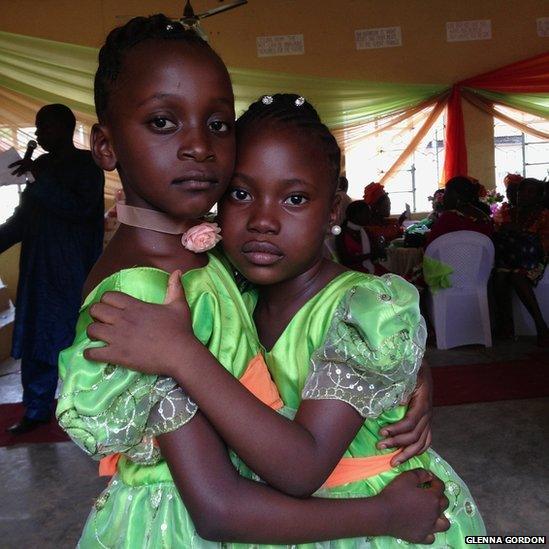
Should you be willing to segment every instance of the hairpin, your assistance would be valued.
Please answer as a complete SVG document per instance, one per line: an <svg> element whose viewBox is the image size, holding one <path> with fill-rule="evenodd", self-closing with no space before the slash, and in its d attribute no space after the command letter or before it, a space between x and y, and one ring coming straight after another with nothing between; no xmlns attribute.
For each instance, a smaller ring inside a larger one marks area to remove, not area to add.
<svg viewBox="0 0 549 549"><path fill-rule="evenodd" d="M294 102L296 107L301 107L305 102L305 98L301 96L294 100L296 101Z"/></svg>
<svg viewBox="0 0 549 549"><path fill-rule="evenodd" d="M273 97L269 95L264 95L261 100L264 105L269 105L273 103Z"/></svg>
<svg viewBox="0 0 549 549"><path fill-rule="evenodd" d="M172 23L167 23L165 29L168 31L170 31L174 30L175 27L174 26Z"/></svg>

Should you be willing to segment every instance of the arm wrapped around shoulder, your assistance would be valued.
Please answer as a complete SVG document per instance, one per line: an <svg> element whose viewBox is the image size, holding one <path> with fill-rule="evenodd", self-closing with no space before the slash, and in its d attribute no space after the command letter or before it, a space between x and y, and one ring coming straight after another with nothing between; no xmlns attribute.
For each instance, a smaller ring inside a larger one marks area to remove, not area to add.
<svg viewBox="0 0 549 549"><path fill-rule="evenodd" d="M303 399L335 399L344 401L352 406L365 418L373 418L407 400L413 391L425 348L426 330L424 321L420 314L418 292L412 285L396 275L385 275L381 277L371 277L348 291L337 307L323 345L312 354L310 372L302 393Z"/></svg>
<svg viewBox="0 0 549 549"><path fill-rule="evenodd" d="M84 358L83 353L86 348L103 345L103 342L90 341L85 330L92 320L88 311L91 304L100 300L102 294L108 290L121 290L148 301L162 303L168 276L159 271L144 270L140 274L138 282L149 290L140 294L128 280L120 284L120 278L129 278L133 273L119 273L103 283L86 300L81 310L76 330L76 337L72 345L60 354L59 369L63 385L56 412L59 423L77 445L94 458L99 459L115 453L123 453L137 463L155 463L161 455L154 439L157 435L175 430L193 417L197 409L196 405L171 378L153 375L147 375L112 364L93 362Z"/></svg>

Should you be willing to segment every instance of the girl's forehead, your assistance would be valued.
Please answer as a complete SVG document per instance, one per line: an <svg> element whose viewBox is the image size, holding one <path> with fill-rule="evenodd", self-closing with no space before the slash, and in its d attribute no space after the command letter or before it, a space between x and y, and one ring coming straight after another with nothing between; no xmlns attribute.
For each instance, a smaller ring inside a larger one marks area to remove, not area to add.
<svg viewBox="0 0 549 549"><path fill-rule="evenodd" d="M230 89L232 94L232 87L226 66L216 54L207 47L175 40L146 40L131 49L124 55L120 72L120 80L133 85L139 82L147 82L153 79L156 74L163 72L177 73L181 77L185 79L197 78L206 73L211 76L207 81L211 85Z"/></svg>

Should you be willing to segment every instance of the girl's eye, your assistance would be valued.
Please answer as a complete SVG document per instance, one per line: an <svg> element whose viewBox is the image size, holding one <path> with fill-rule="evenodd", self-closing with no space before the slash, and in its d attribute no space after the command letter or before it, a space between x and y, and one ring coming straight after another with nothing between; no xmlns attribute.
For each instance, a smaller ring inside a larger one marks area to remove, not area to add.
<svg viewBox="0 0 549 549"><path fill-rule="evenodd" d="M217 133L226 133L230 131L230 125L226 122L220 120L216 120L209 123L209 128L213 131Z"/></svg>
<svg viewBox="0 0 549 549"><path fill-rule="evenodd" d="M242 189L235 189L230 192L231 199L232 198L237 201L247 201L251 200L251 194L246 191Z"/></svg>
<svg viewBox="0 0 549 549"><path fill-rule="evenodd" d="M296 194L297 195L292 195L287 198L284 202L286 204L292 205L293 206L297 206L305 204L308 200L305 196Z"/></svg>
<svg viewBox="0 0 549 549"><path fill-rule="evenodd" d="M155 117L150 123L152 127L156 130L167 131L175 128L177 126L171 121L165 117Z"/></svg>

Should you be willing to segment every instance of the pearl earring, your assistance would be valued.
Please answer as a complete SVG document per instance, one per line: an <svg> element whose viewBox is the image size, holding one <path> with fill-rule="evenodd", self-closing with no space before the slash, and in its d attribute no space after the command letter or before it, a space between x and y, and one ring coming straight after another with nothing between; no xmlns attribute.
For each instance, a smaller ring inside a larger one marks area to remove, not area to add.
<svg viewBox="0 0 549 549"><path fill-rule="evenodd" d="M341 234L342 230L340 226L336 224L332 226L330 230L332 235L336 236L340 234Z"/></svg>

